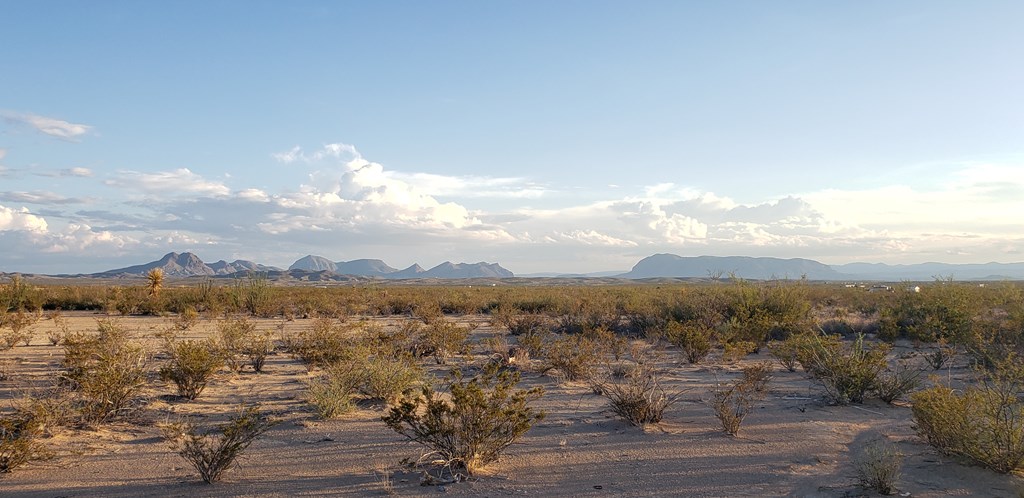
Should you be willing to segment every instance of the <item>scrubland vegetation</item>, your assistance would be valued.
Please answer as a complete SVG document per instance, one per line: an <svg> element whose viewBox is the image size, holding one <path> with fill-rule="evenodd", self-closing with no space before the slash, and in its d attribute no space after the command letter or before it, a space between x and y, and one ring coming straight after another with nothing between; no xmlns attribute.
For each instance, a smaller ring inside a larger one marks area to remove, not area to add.
<svg viewBox="0 0 1024 498"><path fill-rule="evenodd" d="M869 292L865 288L797 281L753 282L742 281L608 286L424 287L420 286L282 287L256 275L221 286L209 280L175 283L152 274L135 286L38 286L16 277L0 286L0 402L0 475L53 455L54 435L64 431L94 432L109 424L144 426L163 419L162 446L188 460L207 484L219 480L243 452L261 451L258 439L281 429L274 424L298 410L311 422L345 417L357 410L375 410L380 430L421 446L403 457L433 485L477 478L545 417L544 392L555 388L604 399L609 414L636 428L669 422L682 425L695 412L718 418L718 438L743 437L742 424L758 418L758 408L781 376L806 382L806 391L795 398L844 411L875 400L907 407L920 440L961 465L977 465L1011 475L1024 469L1024 288L1014 283L972 284L943 279L920 285L920 293L898 284L892 292ZM260 411L258 392L243 407L224 411L224 423L201 431L193 420L168 421L179 405L203 406L204 393L222 383L268 375L267 358L303 366L292 411ZM893 445L878 443L850 456L847 464L861 484L882 493L897 492L903 456ZM32 348L47 348L55 362L45 378L23 376L16 356ZM681 370L707 373L714 384L698 391L671 380ZM128 329L118 317L154 316L159 329ZM69 328L68 316L96 313L89 330ZM213 331L199 338L196 328Z"/></svg>

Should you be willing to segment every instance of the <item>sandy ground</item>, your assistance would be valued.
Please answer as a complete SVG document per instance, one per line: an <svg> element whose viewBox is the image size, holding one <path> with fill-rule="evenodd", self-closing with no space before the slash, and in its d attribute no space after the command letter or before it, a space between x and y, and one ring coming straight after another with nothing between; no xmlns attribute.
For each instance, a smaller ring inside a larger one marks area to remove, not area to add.
<svg viewBox="0 0 1024 498"><path fill-rule="evenodd" d="M686 390L659 425L636 428L613 417L604 398L594 394L585 383L563 383L556 375L525 372L523 386L543 386L546 394L535 404L549 414L480 478L444 486L421 486L419 473L399 466L399 460L421 456L423 449L387 428L381 421L382 408L365 405L337 420L320 420L304 401L304 382L310 375L301 363L280 351L269 358L264 372L220 373L196 402L184 402L173 397L174 389L153 375L145 393L148 403L131 421L108 424L98 430L63 429L43 442L55 453L54 459L32 462L0 478L0 497L145 496L381 496L389 494L376 469L392 468L393 494L401 496L782 496L821 497L875 496L857 485L850 455L877 437L894 442L906 456L898 487L903 496L928 497L963 496L1019 497L1024 491L1023 478L999 474L940 455L916 436L907 404L888 405L874 399L857 406L827 406L818 387L802 372L789 373L777 366L768 394L744 422L739 438L723 434L709 404L714 383L737 377L741 365L771 359L765 354L750 356L737 365L720 365L714 353L706 365L688 365L669 347L660 365L669 388ZM282 422L251 446L223 481L209 486L162 439L158 424L188 414L201 424L221 423L242 402L256 402ZM0 352L12 377L0 383L0 409L7 409L20 389L45 383L59 367L62 348L48 345L46 337L54 322L46 320L35 325L32 344ZM170 318L130 317L117 319L155 350L159 342L152 336L170 325ZM459 318L480 325L473 335L475 357L454 360L458 362L481 361L486 351L482 341L496 331L483 315ZM72 330L95 330L97 314L67 313ZM258 320L260 330L308 328L309 321ZM182 337L205 337L215 330L215 322L206 319ZM962 361L943 374L965 380L971 374ZM446 369L425 358L423 365L440 378ZM914 353L909 345L896 353ZM151 363L153 372L162 360Z"/></svg>

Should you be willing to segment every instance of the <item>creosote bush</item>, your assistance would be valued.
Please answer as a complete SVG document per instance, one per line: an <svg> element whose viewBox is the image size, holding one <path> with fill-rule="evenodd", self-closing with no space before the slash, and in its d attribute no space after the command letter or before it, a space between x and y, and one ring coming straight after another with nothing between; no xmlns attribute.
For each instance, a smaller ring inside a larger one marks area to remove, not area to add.
<svg viewBox="0 0 1024 498"><path fill-rule="evenodd" d="M194 400L202 393L211 378L224 363L222 355L218 354L216 347L211 341L201 341L186 340L171 345L169 352L171 356L170 362L159 370L160 378L166 381L173 381L177 387L179 395L189 400Z"/></svg>
<svg viewBox="0 0 1024 498"><path fill-rule="evenodd" d="M546 370L557 369L566 380L574 381L583 379L590 375L595 365L602 359L603 353L601 346L595 341L583 335L574 334L572 335L563 335L551 341L546 348L545 354Z"/></svg>
<svg viewBox="0 0 1024 498"><path fill-rule="evenodd" d="M392 407L383 420L393 430L409 439L425 446L445 460L447 466L453 473L463 471L470 476L498 459L501 453L544 417L544 413L528 405L543 394L540 388L526 390L516 388L519 378L518 372L498 369L496 365L489 365L479 375L467 380L457 371L453 371L448 380L447 388L450 400L436 392L428 385L423 388L420 396L404 399L398 406Z"/></svg>
<svg viewBox="0 0 1024 498"><path fill-rule="evenodd" d="M1024 368L1018 358L1011 357L986 374L983 385L965 389L961 394L946 386L940 385L914 393L911 397L913 417L919 434L934 447L945 454L962 456L998 472L1008 473L1024 469L1024 400L1020 398L1024 385Z"/></svg>
<svg viewBox="0 0 1024 498"><path fill-rule="evenodd" d="M217 337L215 346L222 358L224 363L231 371L236 373L241 370L245 362L243 358L244 349L251 341L255 333L255 323L244 317L237 317L223 319L217 323Z"/></svg>
<svg viewBox="0 0 1024 498"><path fill-rule="evenodd" d="M277 423L260 413L258 406L244 406L227 423L208 432L200 432L192 423L175 424L164 429L164 435L169 441L173 450L195 467L204 482L211 483L218 481L235 460L257 439Z"/></svg>
<svg viewBox="0 0 1024 498"><path fill-rule="evenodd" d="M365 375L360 366L350 363L339 363L326 368L322 374L308 382L308 401L315 409L318 415L324 419L335 418L354 409L353 397L364 380Z"/></svg>
<svg viewBox="0 0 1024 498"><path fill-rule="evenodd" d="M737 435L744 420L754 406L756 402L764 398L767 383L771 380L770 363L763 363L753 367L749 367L743 370L743 376L735 381L724 386L718 385L714 392L711 405L725 432L732 436Z"/></svg>
<svg viewBox="0 0 1024 498"><path fill-rule="evenodd" d="M701 324L685 324L678 322L669 322L665 329L665 335L669 342L679 347L683 352L689 363L694 364L699 363L708 356L713 346L714 330Z"/></svg>
<svg viewBox="0 0 1024 498"><path fill-rule="evenodd" d="M10 472L30 461L39 458L44 455L44 450L37 438L36 432L32 430L31 421L23 418L9 417L0 418L0 476Z"/></svg>
<svg viewBox="0 0 1024 498"><path fill-rule="evenodd" d="M810 372L823 387L829 400L840 405L851 403L862 403L866 395L877 386L879 375L887 367L886 356L891 348L886 344L868 346L864 341L864 337L860 334L854 342L845 348L836 348L828 346L826 342L822 342L808 351Z"/></svg>
<svg viewBox="0 0 1024 498"><path fill-rule="evenodd" d="M80 414L83 422L90 423L103 422L132 410L134 402L145 382L148 354L140 345L131 341L127 331L118 323L107 320L100 320L97 325L98 335L75 334L66 338L64 343L65 355L63 362L65 369L61 379L76 392L80 402Z"/></svg>
<svg viewBox="0 0 1024 498"><path fill-rule="evenodd" d="M893 494L896 490L895 486L901 475L901 468L903 461L903 456L896 446L881 440L869 443L855 457L853 463L859 483L865 488L872 489L884 495Z"/></svg>

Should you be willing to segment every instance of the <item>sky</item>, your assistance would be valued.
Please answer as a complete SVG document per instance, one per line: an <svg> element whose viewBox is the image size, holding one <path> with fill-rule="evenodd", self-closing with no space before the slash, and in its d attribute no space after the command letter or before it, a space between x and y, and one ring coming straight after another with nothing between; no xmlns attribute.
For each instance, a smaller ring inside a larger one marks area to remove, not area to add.
<svg viewBox="0 0 1024 498"><path fill-rule="evenodd" d="M0 272L71 273L99 271L156 260L167 252L192 251L206 261L245 259L285 267L308 253L339 261L376 257L397 268L452 262L497 262L516 273L624 270L650 254L799 257L835 264L857 262L1024 262L1024 3L1017 1L533 1L183 1L179 2L0 0Z"/></svg>

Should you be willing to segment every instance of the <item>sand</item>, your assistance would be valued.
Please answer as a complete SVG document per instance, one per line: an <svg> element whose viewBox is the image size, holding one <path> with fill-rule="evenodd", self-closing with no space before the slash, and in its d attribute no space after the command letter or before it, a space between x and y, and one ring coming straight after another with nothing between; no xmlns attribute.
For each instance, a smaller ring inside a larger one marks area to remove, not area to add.
<svg viewBox="0 0 1024 498"><path fill-rule="evenodd" d="M662 423L641 428L620 421L609 411L606 398L594 394L585 382L563 382L555 372L524 371L522 386L542 386L546 393L535 405L548 414L483 474L469 481L439 486L421 486L420 472L399 465L402 459L416 460L425 450L384 426L381 406L364 405L336 420L320 420L304 400L305 381L311 377L305 366L279 350L269 358L264 372L219 373L199 399L188 403L173 396L174 388L152 375L143 396L148 400L133 417L92 430L64 428L43 441L55 457L30 463L0 478L0 497L142 496L402 496L772 496L839 497L876 495L858 486L850 456L879 437L897 445L906 458L897 486L902 496L929 497L962 496L1018 497L1024 490L1024 478L1002 475L939 454L915 435L909 405L869 400L862 405L829 406L815 382L802 372L787 372L777 365L766 395L744 422L738 438L723 434L709 404L714 384L736 378L742 365L772 359L765 353L749 356L736 365L722 365L715 352L705 365L688 365L675 348L664 348L659 367L670 390L683 390L680 400L668 410ZM281 422L253 444L221 482L207 486L189 464L175 454L161 435L160 424L187 415L201 425L223 422L243 402L255 402ZM12 377L0 383L0 409L9 410L11 400L28 387L44 385L59 367L63 348L50 346L46 338L54 323L46 319L33 327L33 342L0 352ZM153 335L171 325L168 317L127 317L117 319L155 351L160 343ZM497 332L484 315L458 318L480 325L473 334L474 354L453 363L481 362L487 353L483 340ZM65 313L72 330L94 330L100 314ZM310 320L266 320L257 320L260 330L308 328ZM959 382L972 378L963 359L941 374ZM204 320L182 337L203 338L215 331L214 321ZM422 365L439 378L448 369L426 358ZM914 356L914 347L904 343L894 353ZM158 354L149 366L154 371L163 360ZM384 473L392 477L390 489L382 480Z"/></svg>

